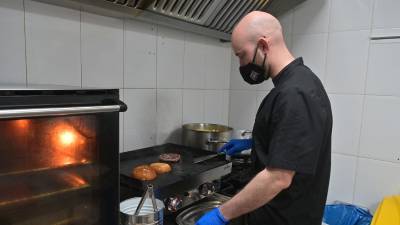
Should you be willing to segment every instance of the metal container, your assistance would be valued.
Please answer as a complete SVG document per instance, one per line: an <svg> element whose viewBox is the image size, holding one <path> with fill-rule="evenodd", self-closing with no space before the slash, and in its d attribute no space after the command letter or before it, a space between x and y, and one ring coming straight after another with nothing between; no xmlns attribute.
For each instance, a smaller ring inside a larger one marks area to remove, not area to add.
<svg viewBox="0 0 400 225"><path fill-rule="evenodd" d="M193 225L207 212L215 208L220 206L231 198L220 194L214 193L214 194L208 197L202 201L187 208L180 213L179 214L176 218L176 223L179 225ZM240 225L244 224L241 220L241 218L237 219L230 221L229 225Z"/></svg>
<svg viewBox="0 0 400 225"><path fill-rule="evenodd" d="M128 199L120 203L121 225L163 225L163 218L164 208L165 208L164 204L161 200L155 199L154 195L153 186L148 184L148 187L142 198L138 197Z"/></svg>
<svg viewBox="0 0 400 225"><path fill-rule="evenodd" d="M184 124L182 127L182 137L183 145L202 149L215 152L231 139L232 132L232 128L227 126L215 124L201 123L191 123L189 124Z"/></svg>

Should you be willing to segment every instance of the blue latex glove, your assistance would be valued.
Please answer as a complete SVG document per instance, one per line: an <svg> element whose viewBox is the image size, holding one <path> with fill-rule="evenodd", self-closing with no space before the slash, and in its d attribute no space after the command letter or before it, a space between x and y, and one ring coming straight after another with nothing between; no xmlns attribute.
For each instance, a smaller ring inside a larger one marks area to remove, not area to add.
<svg viewBox="0 0 400 225"><path fill-rule="evenodd" d="M208 212L199 219L196 223L196 225L224 225L228 224L228 222L224 217L220 211L219 208L216 208Z"/></svg>
<svg viewBox="0 0 400 225"><path fill-rule="evenodd" d="M220 149L219 148L218 152L224 152L228 155L231 156L235 154L239 153L244 150L246 150L252 148L252 139L233 139L226 144Z"/></svg>

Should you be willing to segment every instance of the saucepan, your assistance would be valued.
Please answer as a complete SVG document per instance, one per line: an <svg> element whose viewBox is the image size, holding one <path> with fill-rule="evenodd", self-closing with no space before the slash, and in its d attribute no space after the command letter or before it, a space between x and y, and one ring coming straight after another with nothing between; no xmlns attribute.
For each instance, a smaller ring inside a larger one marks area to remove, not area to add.
<svg viewBox="0 0 400 225"><path fill-rule="evenodd" d="M207 123L191 123L182 125L182 140L184 145L191 147L198 148L210 151L215 152L231 139L233 129L230 127L224 125Z"/></svg>
<svg viewBox="0 0 400 225"><path fill-rule="evenodd" d="M228 126L218 124L204 123L190 123L182 125L182 140L184 145L196 148L198 148L210 151L217 152L221 147L232 139L248 139L252 137L252 132L249 130L235 130Z"/></svg>

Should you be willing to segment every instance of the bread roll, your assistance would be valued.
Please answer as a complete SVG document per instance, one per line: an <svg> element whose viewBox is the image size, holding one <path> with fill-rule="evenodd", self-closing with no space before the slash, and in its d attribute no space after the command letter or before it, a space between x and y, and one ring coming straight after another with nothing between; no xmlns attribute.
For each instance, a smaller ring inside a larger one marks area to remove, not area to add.
<svg viewBox="0 0 400 225"><path fill-rule="evenodd" d="M171 171L171 166L169 164L165 163L154 163L150 164L150 167L154 169L155 170L157 174L162 174L167 173Z"/></svg>
<svg viewBox="0 0 400 225"><path fill-rule="evenodd" d="M135 167L132 172L132 176L136 179L144 181L154 180L157 176L156 171L151 167L147 165L141 165L136 167Z"/></svg>

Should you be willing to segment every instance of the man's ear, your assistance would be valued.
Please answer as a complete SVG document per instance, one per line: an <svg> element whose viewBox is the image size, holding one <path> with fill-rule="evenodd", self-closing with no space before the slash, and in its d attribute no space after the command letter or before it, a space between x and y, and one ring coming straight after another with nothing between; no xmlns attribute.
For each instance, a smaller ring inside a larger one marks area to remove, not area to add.
<svg viewBox="0 0 400 225"><path fill-rule="evenodd" d="M260 47L264 53L268 53L269 49L270 51L269 47L269 43L267 38L265 37L261 37L258 42L258 43Z"/></svg>

